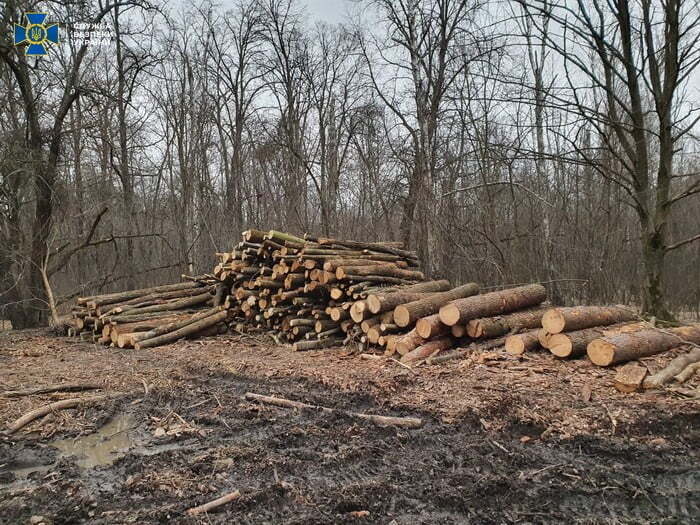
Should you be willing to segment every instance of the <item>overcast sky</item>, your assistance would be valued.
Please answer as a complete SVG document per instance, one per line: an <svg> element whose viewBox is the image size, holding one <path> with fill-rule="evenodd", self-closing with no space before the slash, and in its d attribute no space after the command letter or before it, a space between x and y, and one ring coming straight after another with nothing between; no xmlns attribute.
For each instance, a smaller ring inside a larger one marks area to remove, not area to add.
<svg viewBox="0 0 700 525"><path fill-rule="evenodd" d="M310 15L316 19L332 23L338 23L343 21L350 5L349 0L303 0L299 3L306 3Z"/></svg>

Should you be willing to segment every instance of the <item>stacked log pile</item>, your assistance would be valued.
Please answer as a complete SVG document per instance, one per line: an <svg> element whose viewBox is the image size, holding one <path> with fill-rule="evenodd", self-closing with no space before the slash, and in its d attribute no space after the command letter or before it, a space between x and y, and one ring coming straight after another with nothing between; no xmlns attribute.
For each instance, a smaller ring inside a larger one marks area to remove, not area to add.
<svg viewBox="0 0 700 525"><path fill-rule="evenodd" d="M221 286L213 277L200 276L184 282L142 289L79 298L67 323L67 334L77 336L83 340L122 347L151 347L188 336L224 333L228 328L229 316L221 294Z"/></svg>
<svg viewBox="0 0 700 525"><path fill-rule="evenodd" d="M367 316L353 308L357 302L376 292L386 293L423 294L449 289L448 281L427 281L418 267L418 260L414 252L403 250L398 243L369 243L321 238L302 238L276 231L248 230L232 252L219 254L220 261L213 274L231 289L230 308L240 321L237 329L241 331L253 328L264 330L280 342L292 343L295 350L319 349L352 341L364 343L377 342L382 335L397 331L389 315Z"/></svg>
<svg viewBox="0 0 700 525"><path fill-rule="evenodd" d="M190 277L184 282L144 289L80 298L70 321L69 332L86 340L127 348L149 348L173 342L182 338L253 330L268 334L279 343L289 343L298 351L353 344L366 351L372 346L410 366L422 362L439 362L464 352L439 356L451 348L469 345L486 349L504 345L507 352L517 355L538 349L545 349L558 358L579 358L588 356L595 365L608 366L661 352L688 342L700 345L700 327L694 326L663 331L649 329L632 310L623 306L586 306L551 308L545 305L547 294L543 286L536 284L483 293L474 282L455 287L445 280L427 280L419 268L416 254L393 242L361 242L307 236L303 238L277 231L248 230L231 252L217 253L219 261L211 275Z"/></svg>

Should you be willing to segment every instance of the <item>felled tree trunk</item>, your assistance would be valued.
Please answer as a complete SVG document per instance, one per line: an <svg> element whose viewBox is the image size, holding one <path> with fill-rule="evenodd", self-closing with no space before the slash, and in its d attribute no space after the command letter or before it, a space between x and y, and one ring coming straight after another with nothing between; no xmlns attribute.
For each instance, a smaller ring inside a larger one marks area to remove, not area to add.
<svg viewBox="0 0 700 525"><path fill-rule="evenodd" d="M541 327L542 315L547 311L547 307L535 307L535 308L495 317L488 317L470 320L467 324L466 330L469 336L473 338L493 338L505 335L512 331L516 331L524 329L532 329Z"/></svg>
<svg viewBox="0 0 700 525"><path fill-rule="evenodd" d="M419 300L397 306L394 311L394 319L397 325L402 327L406 327L411 325L419 319L438 312L442 306L453 300L476 295L479 291L479 286L475 283L469 283L462 286L458 287L446 292L442 292L434 294Z"/></svg>
<svg viewBox="0 0 700 525"><path fill-rule="evenodd" d="M700 345L700 325L692 325L678 328L674 328L663 331L651 329L631 333L614 335L594 340L588 345L587 354L593 363L600 366L607 366L657 354L682 345L685 341Z"/></svg>
<svg viewBox="0 0 700 525"><path fill-rule="evenodd" d="M454 343L453 339L450 337L441 337L427 342L416 348L403 356L400 361L404 363L411 363L434 356L435 355L442 351L453 347Z"/></svg>
<svg viewBox="0 0 700 525"><path fill-rule="evenodd" d="M546 289L540 284L529 285L456 300L442 307L439 312L442 322L449 326L457 324L464 324L473 319L501 314L510 312L542 303L546 298Z"/></svg>
<svg viewBox="0 0 700 525"><path fill-rule="evenodd" d="M564 333L552 334L548 336L547 347L551 353L560 358L572 358L582 356L586 354L587 347L590 342L598 338L616 334L633 332L645 329L646 325L643 323L633 323L631 324L611 325L611 326L591 328Z"/></svg>
<svg viewBox="0 0 700 525"><path fill-rule="evenodd" d="M542 317L542 326L548 333L553 334L564 332L569 332L577 330L626 322L635 320L637 317L633 311L628 308L621 306L604 307L598 306L580 306L576 307L556 308L545 311Z"/></svg>
<svg viewBox="0 0 700 525"><path fill-rule="evenodd" d="M138 350L164 345L178 340L184 337L199 333L207 328L225 320L228 314L226 311L221 311L178 329L160 336L138 342L133 346Z"/></svg>

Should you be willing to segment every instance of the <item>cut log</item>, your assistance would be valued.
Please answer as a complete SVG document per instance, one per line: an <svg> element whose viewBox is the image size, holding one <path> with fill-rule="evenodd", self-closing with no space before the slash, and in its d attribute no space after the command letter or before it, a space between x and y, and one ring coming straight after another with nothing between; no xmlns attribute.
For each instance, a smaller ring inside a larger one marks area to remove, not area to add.
<svg viewBox="0 0 700 525"><path fill-rule="evenodd" d="M684 370L692 364L700 361L700 348L695 348L692 350L676 357L662 370L646 378L643 384L644 388L657 388L667 383L673 378L684 372ZM684 382L685 380L678 382Z"/></svg>
<svg viewBox="0 0 700 525"><path fill-rule="evenodd" d="M623 306L601 307L603 306L577 306L579 307L557 308L551 309L545 312L542 317L542 327L551 334L555 334L563 332L569 332L588 328L615 324L627 322L637 319L637 315L631 310Z"/></svg>
<svg viewBox="0 0 700 525"><path fill-rule="evenodd" d="M640 390L643 382L648 372L648 369L635 363L628 363L619 369L614 380L614 384L617 390L627 393L634 392Z"/></svg>
<svg viewBox="0 0 700 525"><path fill-rule="evenodd" d="M440 317L443 323L449 326L457 324L465 324L469 321L478 318L498 315L511 312L542 303L546 298L546 290L542 285L534 284L455 300L440 308Z"/></svg>
<svg viewBox="0 0 700 525"><path fill-rule="evenodd" d="M223 311L223 307L219 306L182 319L177 320L162 324L148 331L138 333L129 335L132 337L125 338L125 343L130 343L131 347L136 343L160 336L183 328L189 325L211 316L218 312Z"/></svg>
<svg viewBox="0 0 700 525"><path fill-rule="evenodd" d="M129 311L126 315L141 315L147 313L163 312L183 309L194 306L200 305L214 300L212 296L208 291L202 294L183 299L170 301L162 304L150 306Z"/></svg>
<svg viewBox="0 0 700 525"><path fill-rule="evenodd" d="M648 325L641 323L623 324L592 328L563 333L549 334L547 338L547 347L551 353L560 358L573 358L586 355L587 347L590 342L598 338L621 333L627 333L645 329Z"/></svg>
<svg viewBox="0 0 700 525"><path fill-rule="evenodd" d="M695 344L700 344L700 325L691 325L662 331L653 329L639 331L631 333L614 335L594 340L588 345L587 353L591 361L598 366L608 366L657 354L688 342Z"/></svg>
<svg viewBox="0 0 700 525"><path fill-rule="evenodd" d="M451 332L450 328L442 323L438 314L434 314L418 320L415 327L418 334L425 339L430 339L439 335L444 335Z"/></svg>
<svg viewBox="0 0 700 525"><path fill-rule="evenodd" d="M87 297L78 298L77 303L81 305L85 304L90 308L94 309L98 306L120 302L140 297L151 294L200 287L202 283L196 282L186 282L141 289L131 290L123 292Z"/></svg>
<svg viewBox="0 0 700 525"><path fill-rule="evenodd" d="M302 341L294 343L293 348L296 351L301 351L327 348L335 346L341 346L343 343L343 339L330 337L325 339L306 341Z"/></svg>
<svg viewBox="0 0 700 525"><path fill-rule="evenodd" d="M369 294L366 300L370 312L377 314L386 311L392 310L400 305L420 300L433 294L429 292L397 292L392 294L382 295Z"/></svg>
<svg viewBox="0 0 700 525"><path fill-rule="evenodd" d="M394 309L394 318L395 322L398 326L405 327L412 325L419 319L437 313L440 308L447 303L453 300L476 295L479 291L479 286L475 283L468 283L468 284L455 288L449 291L436 293L422 299L398 306Z"/></svg>
<svg viewBox="0 0 700 525"><path fill-rule="evenodd" d="M352 267L341 266L336 269L336 278L340 280L346 279L349 275L360 276L371 276L369 275L385 276L408 280L420 281L426 278L422 272L402 269L390 263L384 263L379 265L359 266L350 266Z"/></svg>
<svg viewBox="0 0 700 525"><path fill-rule="evenodd" d="M404 355L400 360L402 362L408 364L435 356L442 351L453 347L454 343L453 339L450 337L441 337L427 342Z"/></svg>
<svg viewBox="0 0 700 525"><path fill-rule="evenodd" d="M350 315L352 319L355 323L361 323L365 317L368 310L367 305L365 301L356 301L350 309Z"/></svg>
<svg viewBox="0 0 700 525"><path fill-rule="evenodd" d="M196 334L207 328L225 320L228 315L226 311L221 311L213 314L200 320L168 333L153 338L138 342L133 346L138 350L164 345L178 340L184 337Z"/></svg>
<svg viewBox="0 0 700 525"><path fill-rule="evenodd" d="M206 513L218 507L236 500L240 498L241 494L238 489L232 492L214 500L202 505L188 509L187 512L188 515L197 515L202 513Z"/></svg>
<svg viewBox="0 0 700 525"><path fill-rule="evenodd" d="M538 340L540 344L543 348L548 349L549 345L549 341L552 335L543 328L537 330Z"/></svg>
<svg viewBox="0 0 700 525"><path fill-rule="evenodd" d="M514 331L527 330L541 327L542 315L548 309L545 307L537 307L501 316L475 319L469 321L466 328L468 335L473 338L492 338L502 336Z"/></svg>
<svg viewBox="0 0 700 525"><path fill-rule="evenodd" d="M404 355L408 353L424 343L425 341L417 332L415 328L402 336L400 336L395 340L393 345L395 349L400 355Z"/></svg>
<svg viewBox="0 0 700 525"><path fill-rule="evenodd" d="M527 351L531 351L539 348L540 344L537 329L520 334L512 335L505 338L505 346L506 352L512 355L521 355Z"/></svg>
<svg viewBox="0 0 700 525"><path fill-rule="evenodd" d="M450 328L451 334L452 332L453 337L458 338L464 337L467 333L467 328L465 325L461 325L457 324L459 325L454 325Z"/></svg>

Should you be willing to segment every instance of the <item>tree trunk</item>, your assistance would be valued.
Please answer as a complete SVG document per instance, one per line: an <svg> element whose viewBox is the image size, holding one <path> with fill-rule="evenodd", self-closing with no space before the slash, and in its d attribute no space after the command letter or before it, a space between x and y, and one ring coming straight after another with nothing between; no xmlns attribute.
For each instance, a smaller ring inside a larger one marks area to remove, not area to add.
<svg viewBox="0 0 700 525"><path fill-rule="evenodd" d="M479 288L477 284L473 283L468 284L458 287L446 292L437 293L422 299L398 306L394 309L394 319L397 326L406 327L411 325L419 319L435 313L444 305L450 301L475 295L479 293Z"/></svg>
<svg viewBox="0 0 700 525"><path fill-rule="evenodd" d="M560 358L570 358L582 356L586 354L588 344L595 339L612 335L637 331L642 330L646 327L644 323L635 323L631 324L612 325L604 327L599 327L584 329L565 333L549 334L547 347L551 353Z"/></svg>
<svg viewBox="0 0 700 525"><path fill-rule="evenodd" d="M506 315L495 317L489 317L471 320L467 324L466 330L469 336L473 338L493 338L505 335L512 331L518 331L524 329L531 329L541 327L542 315L547 311L548 307L537 307L526 310Z"/></svg>
<svg viewBox="0 0 700 525"><path fill-rule="evenodd" d="M579 306L577 307L570 307L549 309L542 315L542 326L549 334L554 334L613 324L626 322L635 320L638 316L630 309L623 306L604 307L598 306Z"/></svg>
<svg viewBox="0 0 700 525"><path fill-rule="evenodd" d="M542 285L534 284L456 300L440 308L440 317L442 322L450 326L457 324L464 324L470 320L481 317L491 316L514 311L542 303L546 298L546 290Z"/></svg>
<svg viewBox="0 0 700 525"><path fill-rule="evenodd" d="M588 345L587 352L588 356L593 363L599 366L606 366L654 355L682 345L686 342L700 344L700 325L693 325L661 331L653 329L624 334L613 335L594 340Z"/></svg>

